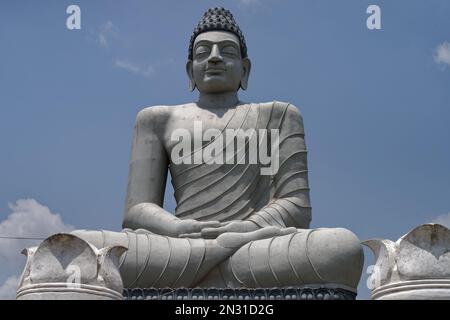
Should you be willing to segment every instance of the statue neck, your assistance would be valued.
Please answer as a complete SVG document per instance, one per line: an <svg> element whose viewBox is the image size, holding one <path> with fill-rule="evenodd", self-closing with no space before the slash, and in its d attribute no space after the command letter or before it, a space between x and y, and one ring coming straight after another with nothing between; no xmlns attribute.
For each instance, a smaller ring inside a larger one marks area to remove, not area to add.
<svg viewBox="0 0 450 320"><path fill-rule="evenodd" d="M210 109L215 108L230 108L234 107L239 104L239 100L237 92L213 93L202 93L200 92L198 101L197 103L199 107L204 108Z"/></svg>

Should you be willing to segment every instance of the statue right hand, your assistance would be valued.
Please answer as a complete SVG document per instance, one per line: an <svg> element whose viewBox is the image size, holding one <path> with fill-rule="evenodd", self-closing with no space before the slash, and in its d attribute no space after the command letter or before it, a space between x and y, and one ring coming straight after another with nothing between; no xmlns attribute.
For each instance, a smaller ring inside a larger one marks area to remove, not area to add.
<svg viewBox="0 0 450 320"><path fill-rule="evenodd" d="M205 228L216 228L221 226L221 223L218 221L199 221L192 219L179 219L176 223L176 227L177 233L179 237L200 238L201 236L201 230Z"/></svg>
<svg viewBox="0 0 450 320"><path fill-rule="evenodd" d="M169 213L154 203L139 203L141 204L134 205L126 214L124 219L123 228L134 230L144 229L156 234L169 236L172 237L179 237L188 234L188 237L194 238L190 235L200 234L196 237L201 237L201 230L205 228L215 228L221 226L220 221L207 221L203 222L192 219L180 219Z"/></svg>

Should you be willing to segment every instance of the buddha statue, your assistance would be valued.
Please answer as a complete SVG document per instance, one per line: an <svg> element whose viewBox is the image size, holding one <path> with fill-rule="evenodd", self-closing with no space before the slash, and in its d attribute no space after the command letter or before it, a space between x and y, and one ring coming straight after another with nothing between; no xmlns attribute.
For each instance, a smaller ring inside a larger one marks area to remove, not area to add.
<svg viewBox="0 0 450 320"><path fill-rule="evenodd" d="M248 103L238 100L238 90L247 90L251 66L243 33L230 12L223 8L212 8L205 13L191 37L186 68L190 90L199 90L198 101L174 106L165 105L148 107L138 113L135 128L122 232L77 230L72 233L98 248L110 246L123 246L129 248L120 259L120 271L125 288L175 288L180 287L253 288L314 286L345 289L356 293L363 265L363 251L359 240L351 231L341 228L310 229L311 209L308 181L307 154L302 116L293 104L276 101L260 103ZM176 203L176 209L173 214L162 208L168 171L170 170ZM246 137L238 141L241 133Z"/></svg>

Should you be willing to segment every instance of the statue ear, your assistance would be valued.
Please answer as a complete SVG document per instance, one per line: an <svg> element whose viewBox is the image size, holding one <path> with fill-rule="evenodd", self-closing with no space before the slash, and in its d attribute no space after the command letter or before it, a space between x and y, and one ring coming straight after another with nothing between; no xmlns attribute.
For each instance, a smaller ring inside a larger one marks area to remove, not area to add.
<svg viewBox="0 0 450 320"><path fill-rule="evenodd" d="M246 90L248 86L248 80L250 75L251 67L251 62L249 58L246 58L242 59L242 65L243 67L241 81L240 87L244 90Z"/></svg>
<svg viewBox="0 0 450 320"><path fill-rule="evenodd" d="M193 69L193 65L192 60L188 60L188 61L186 65L186 70L189 80L189 89L192 93L196 87L195 80L194 82Z"/></svg>

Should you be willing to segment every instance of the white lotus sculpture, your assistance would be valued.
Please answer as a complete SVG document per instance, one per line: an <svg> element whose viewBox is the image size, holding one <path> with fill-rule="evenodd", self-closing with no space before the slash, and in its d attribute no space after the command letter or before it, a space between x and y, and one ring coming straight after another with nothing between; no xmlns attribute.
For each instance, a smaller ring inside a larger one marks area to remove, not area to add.
<svg viewBox="0 0 450 320"><path fill-rule="evenodd" d="M27 262L19 284L19 288L16 296L18 300L53 300L57 299L106 300L122 300L123 285L119 270L119 261L126 248L121 246L115 246L98 249L80 238L70 234L60 233L51 236L42 242L39 246L26 249L22 252L27 256Z"/></svg>
<svg viewBox="0 0 450 320"><path fill-rule="evenodd" d="M404 299L450 299L450 230L441 224L424 224L415 228L395 242L388 240L375 239L362 242L373 251L376 257L376 264L371 278L373 287L372 292L372 299L379 300Z"/></svg>

